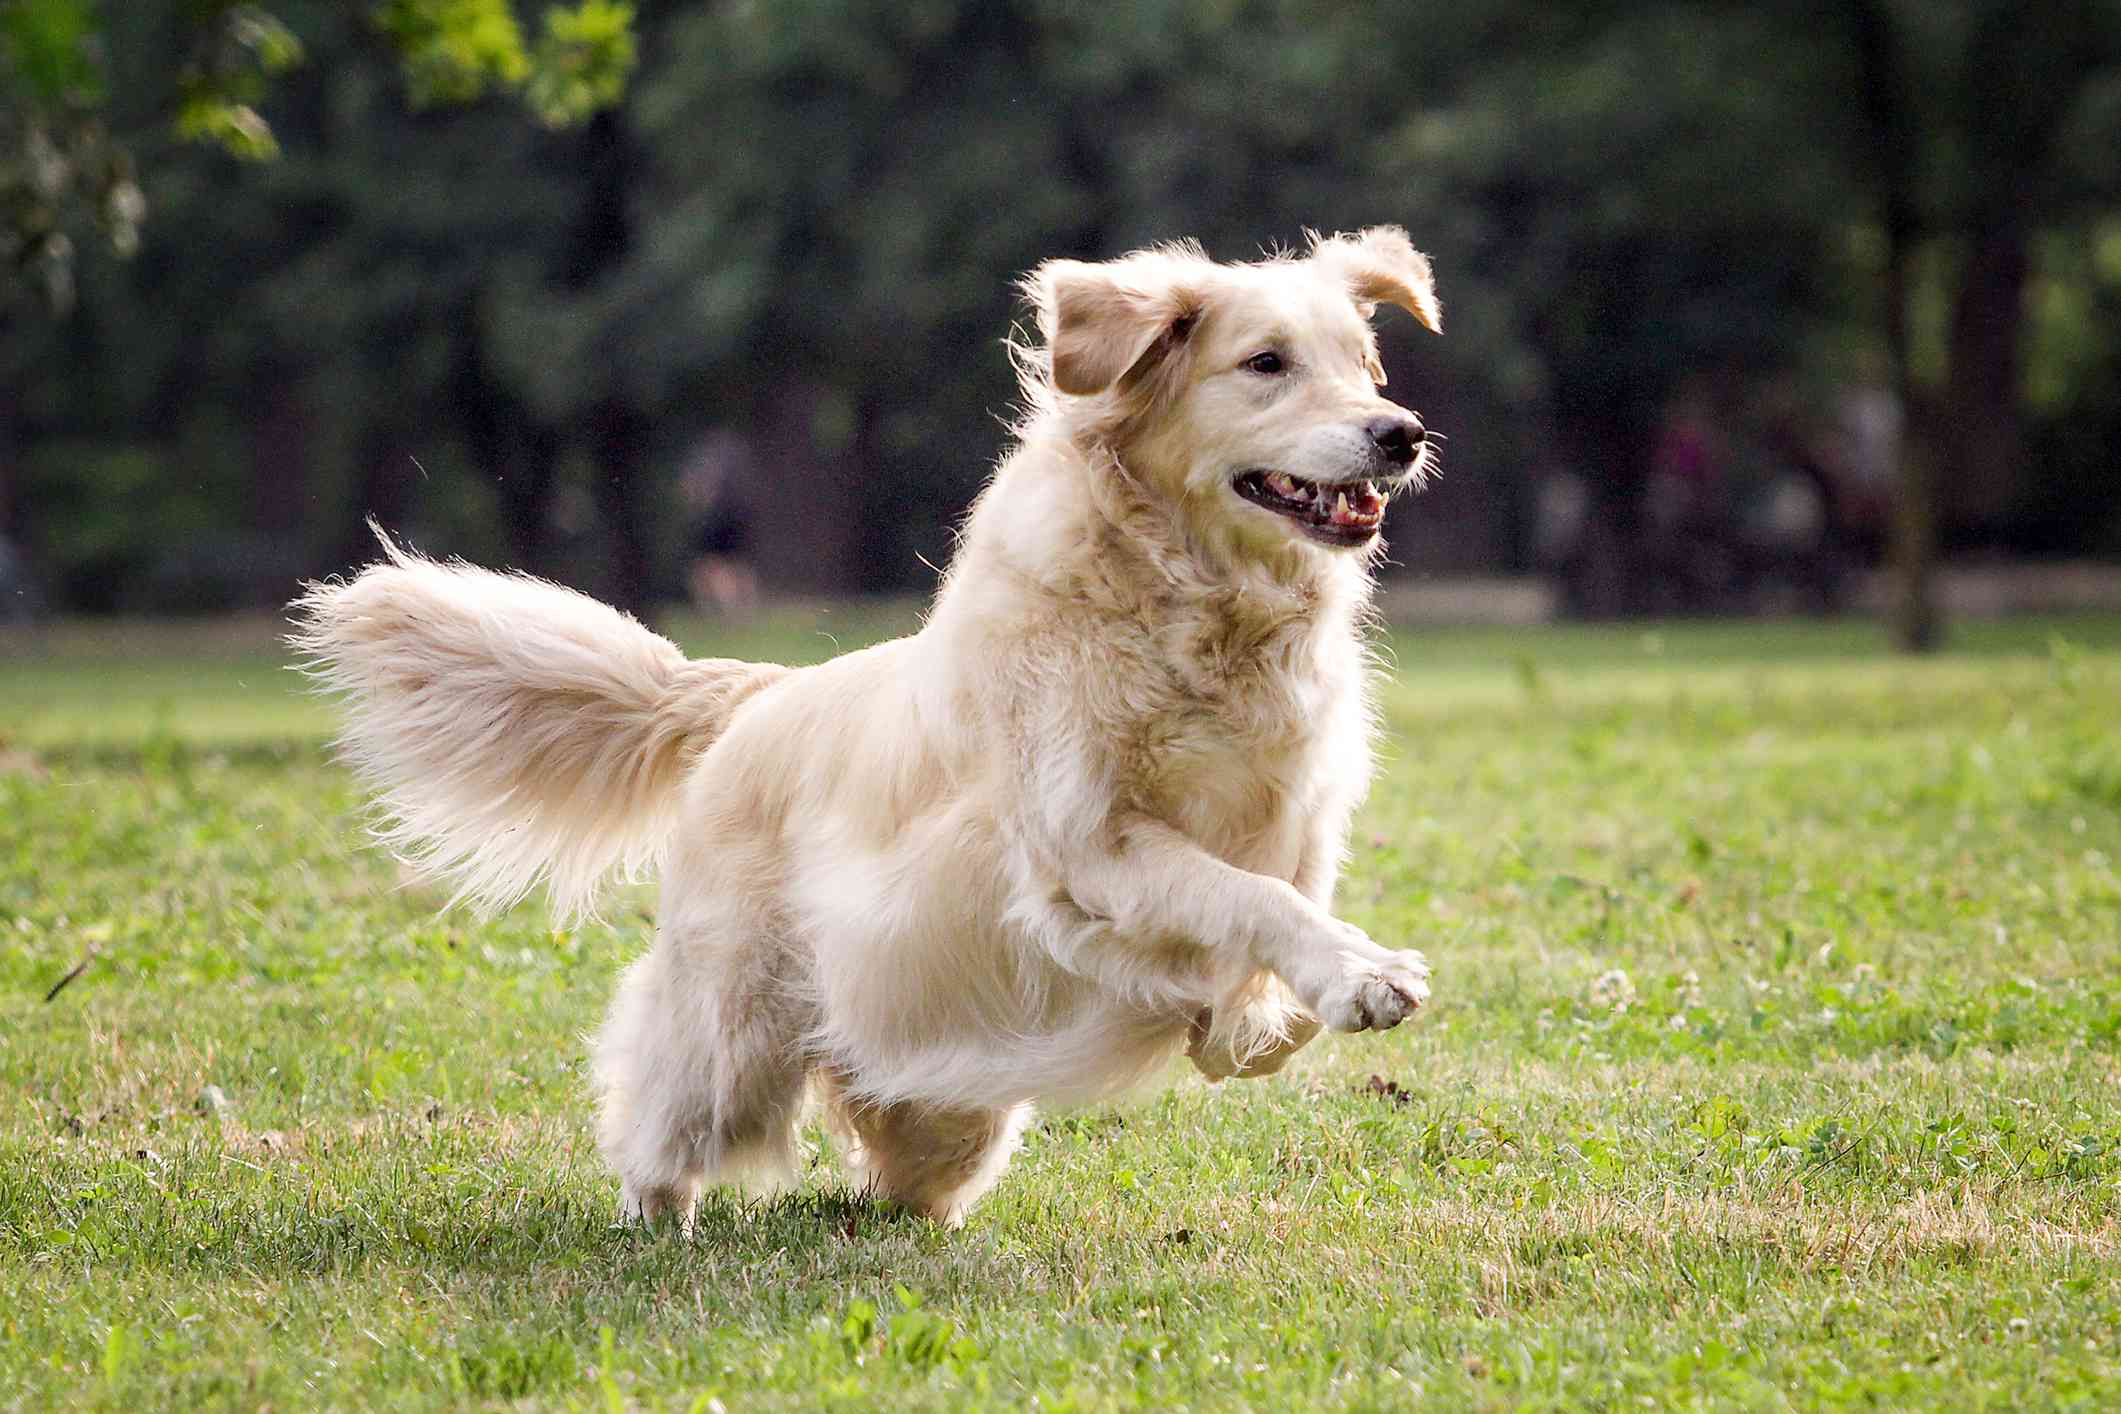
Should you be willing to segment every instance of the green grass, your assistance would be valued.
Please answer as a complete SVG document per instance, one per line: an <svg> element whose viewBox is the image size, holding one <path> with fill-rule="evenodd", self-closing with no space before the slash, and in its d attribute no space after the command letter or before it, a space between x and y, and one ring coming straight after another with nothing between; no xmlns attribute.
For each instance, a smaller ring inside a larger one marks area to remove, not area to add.
<svg viewBox="0 0 2121 1414"><path fill-rule="evenodd" d="M557 934L530 908L487 926L450 914L363 844L351 785L320 751L326 714L295 694L261 626L0 641L0 1408L379 1407L991 1407L1557 1407L2114 1407L2121 1380L2121 622L2082 619L1965 628L1953 653L1919 664L1885 657L1862 624L1412 634L1394 639L1387 767L1361 820L1340 911L1383 940L1424 947L1438 967L1431 1011L1390 1036L1325 1040L1281 1079L1212 1088L1183 1075L1131 1103L1048 1117L964 1232L946 1234L850 1196L822 1152L800 1193L765 1205L714 1199L690 1241L617 1228L615 1192L590 1144L581 1038L648 925L629 907L616 927ZM733 637L679 625L692 648L813 659L906 621L892 608L770 620ZM47 1005L44 993L92 950L92 965Z"/></svg>

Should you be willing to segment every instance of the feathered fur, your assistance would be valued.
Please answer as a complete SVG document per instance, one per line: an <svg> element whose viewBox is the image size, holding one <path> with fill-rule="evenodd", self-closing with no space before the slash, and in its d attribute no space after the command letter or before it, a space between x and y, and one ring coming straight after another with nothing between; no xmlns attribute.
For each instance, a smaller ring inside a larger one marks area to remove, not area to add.
<svg viewBox="0 0 2121 1414"><path fill-rule="evenodd" d="M671 830L678 780L695 753L721 731L736 704L787 671L777 666L722 660L694 661L629 617L586 596L531 577L427 560L403 549L377 530L386 559L346 582L313 585L293 606L299 626L290 639L321 686L344 699L341 755L378 795L384 840L415 866L457 885L455 898L491 914L545 884L557 913L570 918L592 912L599 886L616 871L636 877L653 867Z"/></svg>
<svg viewBox="0 0 2121 1414"><path fill-rule="evenodd" d="M603 1142L634 1214L686 1213L709 1177L785 1166L801 1098L813 1086L856 1142L858 1172L880 1189L949 1222L998 1177L1033 1102L1090 1098L1137 1081L1182 1049L1212 1078L1270 1072L1317 1030L1394 1026L1427 996L1421 956L1385 949L1328 912L1351 815L1370 777L1368 666L1359 631L1377 547L1335 548L1237 490L1247 473L1268 469L1323 485L1418 481L1428 456L1386 458L1376 428L1419 426L1377 393L1368 308L1383 298L1436 318L1427 265L1394 229L1315 241L1307 257L1218 266L1192 246L1167 246L1100 265L1055 261L1026 280L1040 341L1013 348L1025 393L1016 444L971 513L934 608L920 633L804 669L685 659L634 621L552 585L388 551L384 563L304 596L297 642L349 705L346 753L380 792L390 841L488 907L545 881L563 910L585 907L604 875L658 865L664 887L657 944L628 971L595 1048ZM1259 350L1279 351L1281 372L1260 374Z"/></svg>

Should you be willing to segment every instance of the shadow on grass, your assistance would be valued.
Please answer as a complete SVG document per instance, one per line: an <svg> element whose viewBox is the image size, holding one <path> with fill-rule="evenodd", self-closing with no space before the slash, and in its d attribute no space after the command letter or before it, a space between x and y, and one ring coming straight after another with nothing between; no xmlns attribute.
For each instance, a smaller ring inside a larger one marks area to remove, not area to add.
<svg viewBox="0 0 2121 1414"><path fill-rule="evenodd" d="M757 1264L790 1254L813 1260L840 1251L852 1256L948 1241L940 1229L902 1207L841 1186L807 1188L763 1200L716 1191L703 1199L689 1235L668 1222L647 1228L620 1221L614 1195L570 1179L549 1191L512 1187L453 1195L441 1181L335 1192L300 1186L300 1173L259 1170L236 1186L203 1147L154 1170L142 1163L115 1159L99 1164L82 1152L55 1174L47 1156L43 1175L19 1153L0 1162L0 1254L19 1262L319 1278L401 1266L503 1277L530 1277L562 1272L593 1278Z"/></svg>

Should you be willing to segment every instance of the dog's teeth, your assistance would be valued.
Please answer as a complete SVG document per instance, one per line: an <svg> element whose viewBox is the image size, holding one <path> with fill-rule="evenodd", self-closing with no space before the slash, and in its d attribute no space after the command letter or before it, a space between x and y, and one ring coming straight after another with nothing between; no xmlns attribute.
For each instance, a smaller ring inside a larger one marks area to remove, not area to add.
<svg viewBox="0 0 2121 1414"><path fill-rule="evenodd" d="M1345 490L1337 492L1334 513L1336 518L1345 519L1349 516L1349 506Z"/></svg>

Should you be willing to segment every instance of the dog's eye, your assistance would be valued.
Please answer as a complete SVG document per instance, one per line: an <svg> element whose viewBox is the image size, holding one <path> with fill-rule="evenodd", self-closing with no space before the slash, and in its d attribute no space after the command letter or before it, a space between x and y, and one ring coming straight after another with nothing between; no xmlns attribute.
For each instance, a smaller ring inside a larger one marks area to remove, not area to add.
<svg viewBox="0 0 2121 1414"><path fill-rule="evenodd" d="M1246 360L1243 366L1250 371L1263 375L1277 375L1285 372L1286 366L1282 357L1278 352L1268 350L1256 354Z"/></svg>

